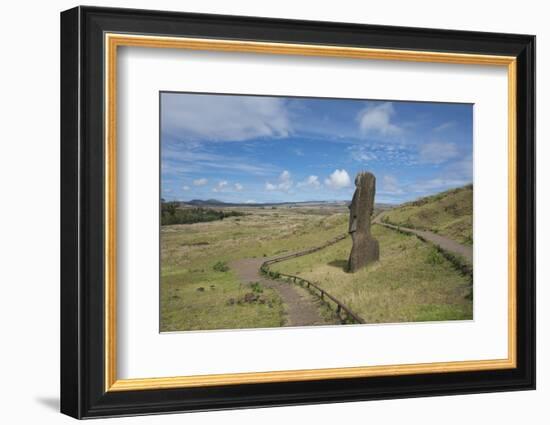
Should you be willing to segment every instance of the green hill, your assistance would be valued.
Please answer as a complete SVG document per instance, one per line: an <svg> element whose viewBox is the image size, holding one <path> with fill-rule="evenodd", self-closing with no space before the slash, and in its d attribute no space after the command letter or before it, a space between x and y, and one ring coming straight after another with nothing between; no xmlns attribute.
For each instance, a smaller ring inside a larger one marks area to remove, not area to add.
<svg viewBox="0 0 550 425"><path fill-rule="evenodd" d="M467 186L450 190L434 195L426 197L407 203L385 212L382 221L390 224L422 230L429 230L448 237L460 243L471 245L473 241L472 229L473 219L473 185Z"/></svg>

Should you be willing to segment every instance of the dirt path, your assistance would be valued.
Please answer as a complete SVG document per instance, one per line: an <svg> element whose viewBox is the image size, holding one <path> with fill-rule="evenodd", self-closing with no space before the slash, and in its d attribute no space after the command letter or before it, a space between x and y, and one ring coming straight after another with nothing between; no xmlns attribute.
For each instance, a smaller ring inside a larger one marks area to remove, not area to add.
<svg viewBox="0 0 550 425"><path fill-rule="evenodd" d="M305 291L287 283L277 281L268 279L262 276L259 271L260 266L267 259L255 258L231 261L230 267L235 270L242 283L260 282L262 286L274 289L280 296L286 307L287 320L284 326L304 326L328 324L319 314L320 301Z"/></svg>
<svg viewBox="0 0 550 425"><path fill-rule="evenodd" d="M383 212L373 219L373 223L375 223L396 230L400 229L415 234L447 251L461 256L471 264L473 264L473 251L472 246L465 246L453 240L430 231L426 231L408 228L401 226L397 226L381 222Z"/></svg>

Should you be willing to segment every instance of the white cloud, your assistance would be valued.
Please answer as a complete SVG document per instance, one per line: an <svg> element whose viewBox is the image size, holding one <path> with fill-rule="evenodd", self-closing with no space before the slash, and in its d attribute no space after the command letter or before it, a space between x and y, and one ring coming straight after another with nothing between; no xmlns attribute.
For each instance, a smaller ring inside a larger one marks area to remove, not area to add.
<svg viewBox="0 0 550 425"><path fill-rule="evenodd" d="M300 188L304 187L307 188L318 189L321 187L321 183L319 181L318 176L312 175L311 175L303 181L299 182L296 186Z"/></svg>
<svg viewBox="0 0 550 425"><path fill-rule="evenodd" d="M243 187L240 183L235 183L234 186L235 190L240 191L244 188Z"/></svg>
<svg viewBox="0 0 550 425"><path fill-rule="evenodd" d="M193 180L193 184L196 186L205 186L208 182L209 181L205 178L199 178L201 179L197 179Z"/></svg>
<svg viewBox="0 0 550 425"><path fill-rule="evenodd" d="M419 193L430 192L438 192L446 190L452 188L461 187L471 182L466 179L459 179L440 177L435 178L419 182L417 182L413 187L414 191Z"/></svg>
<svg viewBox="0 0 550 425"><path fill-rule="evenodd" d="M219 181L217 185L211 190L214 192L220 192L227 188L228 184L229 183L225 180L221 180L223 181Z"/></svg>
<svg viewBox="0 0 550 425"><path fill-rule="evenodd" d="M419 147L419 162L429 164L440 164L445 162L458 156L459 154L457 147L454 143L446 142L431 142L424 144Z"/></svg>
<svg viewBox="0 0 550 425"><path fill-rule="evenodd" d="M461 179L471 181L473 177L473 157L471 154L458 159L457 161L450 164L446 167L445 174L452 177Z"/></svg>
<svg viewBox="0 0 550 425"><path fill-rule="evenodd" d="M385 175L382 177L381 188L381 193L386 194L395 195L400 194L404 194L403 189L400 185L397 178L391 175Z"/></svg>
<svg viewBox="0 0 550 425"><path fill-rule="evenodd" d="M345 169L340 170L336 169L328 178L326 178L324 182L326 186L334 190L343 188L347 187L351 185L351 180L349 175Z"/></svg>
<svg viewBox="0 0 550 425"><path fill-rule="evenodd" d="M258 203L254 200L250 199L248 200L246 200L245 203L248 204L253 204Z"/></svg>
<svg viewBox="0 0 550 425"><path fill-rule="evenodd" d="M357 145L353 145L348 149L353 160L360 162L368 162L375 161L379 158L375 153L369 150L371 148L368 146Z"/></svg>
<svg viewBox="0 0 550 425"><path fill-rule="evenodd" d="M377 160L377 156L373 153L369 152L360 152L357 158L357 160L364 162L369 162Z"/></svg>
<svg viewBox="0 0 550 425"><path fill-rule="evenodd" d="M217 173L221 170L228 172L240 172L258 175L267 175L275 171L275 167L267 163L256 161L252 164L249 158L244 157L215 154L196 148L190 148L183 143L177 141L177 145L163 147L162 156L162 172L167 174L176 175L184 175L189 172L203 172L207 169L214 169Z"/></svg>
<svg viewBox="0 0 550 425"><path fill-rule="evenodd" d="M355 144L348 146L349 158L362 164L369 164L376 162L380 164L400 166L403 165L413 165L417 163L418 153L417 147L410 144L398 143L382 143L369 141L369 143Z"/></svg>
<svg viewBox="0 0 550 425"><path fill-rule="evenodd" d="M427 192L437 192L449 189L451 188L463 186L472 182L473 178L473 158L471 154L465 156L454 162L452 162L448 165L436 176L430 179L417 182L411 188L413 191L422 193Z"/></svg>
<svg viewBox="0 0 550 425"><path fill-rule="evenodd" d="M274 184L270 182L266 182L265 186L266 190L271 191L279 190L277 191L287 192L291 189L293 185L293 181L291 177L291 173L287 170L284 170L280 175L277 182Z"/></svg>
<svg viewBox="0 0 550 425"><path fill-rule="evenodd" d="M402 129L390 121L395 112L392 102L386 102L376 106L368 106L359 113L358 118L360 131L365 135L374 133L375 134L380 134L384 136L394 136L402 133Z"/></svg>
<svg viewBox="0 0 550 425"><path fill-rule="evenodd" d="M185 185L181 188L185 191L189 191L190 189L190 187L186 185Z"/></svg>
<svg viewBox="0 0 550 425"><path fill-rule="evenodd" d="M448 121L438 126L433 129L434 132L439 132L455 127L457 123L454 121Z"/></svg>
<svg viewBox="0 0 550 425"><path fill-rule="evenodd" d="M209 141L242 141L260 137L287 137L292 130L285 99L269 97L215 95L184 94L171 93L162 95L162 129L171 135Z"/></svg>
<svg viewBox="0 0 550 425"><path fill-rule="evenodd" d="M278 185L279 189L286 192L289 191L293 184L290 173L286 170L280 175L279 179L279 183Z"/></svg>

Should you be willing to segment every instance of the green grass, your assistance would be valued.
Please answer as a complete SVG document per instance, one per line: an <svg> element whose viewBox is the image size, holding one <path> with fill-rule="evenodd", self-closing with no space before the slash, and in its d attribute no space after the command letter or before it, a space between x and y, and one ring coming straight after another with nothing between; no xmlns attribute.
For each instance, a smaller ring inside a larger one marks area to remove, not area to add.
<svg viewBox="0 0 550 425"><path fill-rule="evenodd" d="M272 265L271 270L299 276L318 283L321 287L340 300L369 323L415 322L419 321L472 319L472 300L468 297L471 289L469 277L456 270L455 266L431 246L414 237L375 225L372 234L379 240L381 257L379 261L353 274L345 272L347 260L351 246L351 239L347 239L316 253Z"/></svg>
<svg viewBox="0 0 550 425"><path fill-rule="evenodd" d="M450 238L462 244L472 245L473 241L472 225L473 221L473 186L469 185L464 187L447 191L404 204L384 213L383 221L392 224L416 229L429 230Z"/></svg>
<svg viewBox="0 0 550 425"><path fill-rule="evenodd" d="M161 296L161 331L253 328L260 327L276 327L284 324L284 306L276 292L268 288L262 288L261 297L257 300L250 302L246 300L247 294L256 293L250 285L240 284L232 272L221 273L207 270L187 274L183 280L178 274L163 277Z"/></svg>
<svg viewBox="0 0 550 425"><path fill-rule="evenodd" d="M318 245L346 231L347 216L346 212L329 215L308 214L297 209L279 208L275 210L243 209L246 215L238 217L230 217L223 220L191 224L161 226L161 331L255 328L260 327L277 327L285 322L284 306L276 292L264 287L261 295L265 302L237 303L248 293L253 292L251 285L242 285L229 266L232 260L247 258L264 258Z"/></svg>
<svg viewBox="0 0 550 425"><path fill-rule="evenodd" d="M233 260L248 258L265 258L319 245L347 231L348 212L344 209L327 214L312 210L282 207L275 209L243 208L244 216L209 222L181 225L161 226L161 331L258 328L277 327L286 323L285 308L277 292L258 283L242 284L230 266ZM472 319L472 307L470 278L460 273L450 261L429 245L411 236L375 225L372 230L380 243L381 260L354 274L344 272L351 245L349 238L321 251L270 266L272 271L298 275L315 282L346 304L370 323L439 320ZM330 320L334 313L320 305L320 314Z"/></svg>

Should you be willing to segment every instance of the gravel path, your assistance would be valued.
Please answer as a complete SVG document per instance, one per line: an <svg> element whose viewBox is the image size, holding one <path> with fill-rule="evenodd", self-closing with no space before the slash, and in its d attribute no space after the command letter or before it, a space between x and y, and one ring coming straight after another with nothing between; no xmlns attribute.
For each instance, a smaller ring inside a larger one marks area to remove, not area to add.
<svg viewBox="0 0 550 425"><path fill-rule="evenodd" d="M260 274L259 269L261 265L265 260L261 258L253 258L232 261L229 265L238 275L242 283L260 282L261 285L277 291L286 307L287 319L284 326L305 326L329 324L319 314L320 301L305 291L298 288L290 284L269 279L266 278Z"/></svg>
<svg viewBox="0 0 550 425"><path fill-rule="evenodd" d="M473 264L473 250L472 246L463 245L453 240L430 231L419 230L383 223L381 219L384 213L380 213L372 222L395 230L400 229L415 234L447 251L461 256L471 264Z"/></svg>

